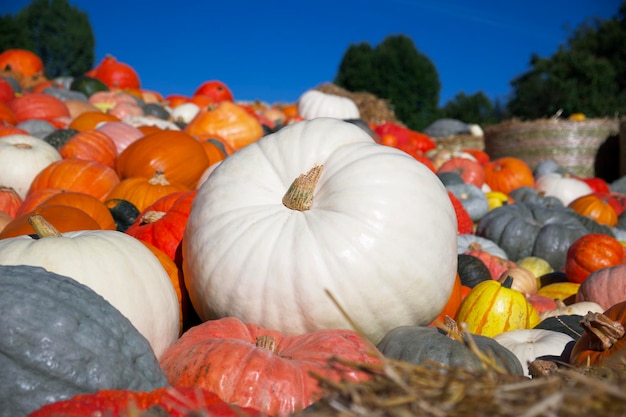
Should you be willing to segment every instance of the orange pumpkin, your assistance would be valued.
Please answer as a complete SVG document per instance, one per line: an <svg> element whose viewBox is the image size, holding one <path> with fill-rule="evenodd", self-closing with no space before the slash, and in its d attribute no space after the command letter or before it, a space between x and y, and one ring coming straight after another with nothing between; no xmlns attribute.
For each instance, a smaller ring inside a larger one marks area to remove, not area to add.
<svg viewBox="0 0 626 417"><path fill-rule="evenodd" d="M15 218L19 209L23 202L23 201L19 194L15 190L14 188L0 185L0 212L3 212L7 214L12 218Z"/></svg>
<svg viewBox="0 0 626 417"><path fill-rule="evenodd" d="M74 129L80 132L81 131L92 130L96 129L99 123L110 122L120 122L120 119L116 116L97 110L98 111L90 111L84 112L70 122L68 126L69 128Z"/></svg>
<svg viewBox="0 0 626 417"><path fill-rule="evenodd" d="M59 150L59 152L63 158L75 158L99 162L112 168L115 168L115 163L117 156L117 149L115 144L112 139L105 134L97 130L87 130L78 133L70 138Z"/></svg>
<svg viewBox="0 0 626 417"><path fill-rule="evenodd" d="M31 211L17 217L8 224L5 227L0 234L0 239L25 235L35 234L35 231L30 224L29 219L32 215L37 214L41 215L61 233L65 232L81 230L99 230L101 229L97 221L84 211L74 207L63 205L49 205L47 206L38 207Z"/></svg>
<svg viewBox="0 0 626 417"><path fill-rule="evenodd" d="M626 301L611 306L605 313L598 313L588 312L581 322L584 332L574 345L570 354L569 362L573 365L582 366L603 366L623 369L625 365L626 339L625 335L626 317Z"/></svg>
<svg viewBox="0 0 626 417"><path fill-rule="evenodd" d="M128 64L119 61L113 56L107 55L96 67L86 73L86 75L95 78L99 80L112 89L140 89L140 80L135 70Z"/></svg>
<svg viewBox="0 0 626 417"><path fill-rule="evenodd" d="M64 189L71 191L83 192L95 196L103 202L111 191L120 181L118 176L114 169L101 163L93 161L88 161L75 158L70 158L57 161L49 165L37 174L31 183L30 189L27 195L35 191L46 188L51 188Z"/></svg>
<svg viewBox="0 0 626 417"><path fill-rule="evenodd" d="M0 73L11 75L18 81L22 88L27 89L45 80L44 67L43 62L38 55L28 50L16 48L4 50L0 55Z"/></svg>
<svg viewBox="0 0 626 417"><path fill-rule="evenodd" d="M332 366L329 361L333 356L349 362L382 364L375 347L352 330L326 329L298 335L288 335L250 323L244 323L233 316L221 319L206 321L188 330L160 356L160 363L170 384L177 387L196 386L214 392L224 401L241 406L254 408L269 416L284 416L305 408L321 397L322 389L312 372L336 382L342 380L355 382L369 380L369 374L359 371L357 367L348 367L336 361Z"/></svg>
<svg viewBox="0 0 626 417"><path fill-rule="evenodd" d="M224 140L220 138L212 137L198 139L202 145L206 154L209 159L209 166L224 159L234 153L234 149Z"/></svg>
<svg viewBox="0 0 626 417"><path fill-rule="evenodd" d="M12 111L15 116L18 123L33 119L40 119L52 122L60 118L69 118L70 114L68 109L64 102L57 98L51 95L43 93L28 93L23 95L15 97L9 104Z"/></svg>
<svg viewBox="0 0 626 417"><path fill-rule="evenodd" d="M223 139L235 150L240 149L247 145L256 141L262 137L264 133L262 126L258 119L250 114L240 106L230 101L224 101L206 109L202 110L189 122L185 128L186 132L198 138L210 136L214 135Z"/></svg>
<svg viewBox="0 0 626 417"><path fill-rule="evenodd" d="M0 101L0 121L0 125L5 124L12 126L18 124L17 119L14 113L9 104Z"/></svg>
<svg viewBox="0 0 626 417"><path fill-rule="evenodd" d="M190 191L190 188L181 183L170 182L163 171L158 170L154 173L152 178L138 177L129 177L122 180L114 186L108 195L106 199L120 199L129 201L141 212L160 198L175 192L186 191Z"/></svg>
<svg viewBox="0 0 626 417"><path fill-rule="evenodd" d="M447 316L454 319L461 304L463 297L463 290L461 280L459 274L457 273L453 287L447 303L442 311L432 324L432 325L436 325L440 323L445 323Z"/></svg>
<svg viewBox="0 0 626 417"><path fill-rule="evenodd" d="M606 234L596 233L592 233L583 236L575 241L569 248L566 255L565 271L568 281L576 283L581 283L587 278L590 273L599 269L616 265L621 264L624 256L624 249L621 243L615 238Z"/></svg>
<svg viewBox="0 0 626 417"><path fill-rule="evenodd" d="M28 193L27 195L18 209L16 215L20 215L30 211L34 209L40 205L44 201L50 197L57 194L63 192L67 191L59 188L43 188Z"/></svg>
<svg viewBox="0 0 626 417"><path fill-rule="evenodd" d="M180 131L164 130L143 137L131 143L118 157L116 164L116 170L121 179L136 177L152 178L156 170L167 173L167 177L169 181L182 184L191 189L195 187L201 175L211 163L205 152L201 143L187 133Z"/></svg>
<svg viewBox="0 0 626 417"><path fill-rule="evenodd" d="M83 192L63 191L55 194L47 198L39 204L39 208L50 205L60 205L74 207L79 209L90 215L99 225L102 230L116 230L116 225L111 213L104 203L104 202L93 196Z"/></svg>
<svg viewBox="0 0 626 417"><path fill-rule="evenodd" d="M502 157L495 160L491 161L484 165L485 179L485 183L490 187L492 191L499 191L508 194L515 189L524 186L534 187L534 178L533 173L529 166L521 159L513 157Z"/></svg>
<svg viewBox="0 0 626 417"><path fill-rule="evenodd" d="M194 96L202 95L210 98L214 104L223 101L231 101L235 100L231 91L223 82L215 80L206 81L199 86L194 93Z"/></svg>
<svg viewBox="0 0 626 417"><path fill-rule="evenodd" d="M618 223L618 216L615 210L611 204L609 204L608 199L599 197L597 194L593 193L579 197L569 203L568 207L582 215L590 218L601 224L613 227Z"/></svg>

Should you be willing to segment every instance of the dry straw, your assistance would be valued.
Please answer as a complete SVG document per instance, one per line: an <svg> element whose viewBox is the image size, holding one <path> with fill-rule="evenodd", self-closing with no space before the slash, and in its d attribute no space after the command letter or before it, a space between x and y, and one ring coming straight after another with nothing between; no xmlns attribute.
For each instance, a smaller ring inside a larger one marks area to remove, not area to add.
<svg viewBox="0 0 626 417"><path fill-rule="evenodd" d="M402 124L396 117L391 104L388 100L381 99L374 95L368 92L351 92L332 83L324 83L314 88L314 89L325 93L348 98L354 101L359 110L361 118L367 122L377 124L382 124L386 122L391 122L402 125Z"/></svg>
<svg viewBox="0 0 626 417"><path fill-rule="evenodd" d="M523 160L533 169L543 160L552 159L562 167L577 175L588 177L594 176L594 166L596 155L600 146L611 136L616 135L619 131L619 124L618 119L599 118L579 121L555 118L526 121L512 120L485 127L485 144L486 152L493 158L508 156L518 157Z"/></svg>

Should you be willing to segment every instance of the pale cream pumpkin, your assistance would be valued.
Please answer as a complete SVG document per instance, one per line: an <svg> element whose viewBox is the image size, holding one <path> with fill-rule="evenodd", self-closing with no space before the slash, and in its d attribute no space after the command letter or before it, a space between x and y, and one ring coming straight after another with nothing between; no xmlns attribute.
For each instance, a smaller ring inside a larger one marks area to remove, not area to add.
<svg viewBox="0 0 626 417"><path fill-rule="evenodd" d="M340 310L340 306L371 340L376 342L393 327L405 324L429 324L441 311L449 298L456 275L456 218L446 190L432 171L402 151L375 143L365 131L351 123L332 118L319 118L292 124L240 150L227 158L206 178L194 200L183 240L183 263L185 282L194 306L203 320L232 316L289 334L298 334L321 328L351 328L350 324ZM319 179L311 178L313 190L310 208L295 209L289 190L293 180L315 167L321 167Z"/></svg>
<svg viewBox="0 0 626 417"><path fill-rule="evenodd" d="M298 114L305 119L311 119L319 117L330 117L342 119L356 119L360 118L360 112L357 106L353 100L347 97L342 97L337 95L329 94L313 89L307 91L300 96L298 102Z"/></svg>

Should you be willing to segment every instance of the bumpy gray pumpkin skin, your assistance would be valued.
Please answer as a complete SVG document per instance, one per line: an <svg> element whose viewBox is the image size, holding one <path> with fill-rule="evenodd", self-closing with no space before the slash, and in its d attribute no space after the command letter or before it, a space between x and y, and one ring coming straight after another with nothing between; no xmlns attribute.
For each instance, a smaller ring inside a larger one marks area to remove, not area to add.
<svg viewBox="0 0 626 417"><path fill-rule="evenodd" d="M0 405L0 417L15 417L24 416L48 403L72 397L77 394L93 392L102 389L125 389L150 391L168 385L166 379L148 342L119 311L92 290L70 278L53 273L39 267L25 266L0 266Z"/></svg>
<svg viewBox="0 0 626 417"><path fill-rule="evenodd" d="M480 359L464 344L451 338L440 328L426 326L402 326L393 329L387 333L377 346L378 350L386 357L416 364L421 364L427 361L433 361L441 363L447 366L464 368L471 370L477 370L481 369ZM479 349L486 354L495 358L496 363L513 375L523 375L523 369L517 357L509 350L491 338L480 335L471 335Z"/></svg>

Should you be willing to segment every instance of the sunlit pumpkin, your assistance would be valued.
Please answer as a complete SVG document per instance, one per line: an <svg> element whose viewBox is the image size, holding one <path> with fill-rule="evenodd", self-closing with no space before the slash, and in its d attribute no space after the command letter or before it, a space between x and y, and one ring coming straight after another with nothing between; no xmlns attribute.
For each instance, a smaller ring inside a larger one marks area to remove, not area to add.
<svg viewBox="0 0 626 417"><path fill-rule="evenodd" d="M92 195L82 192L65 191L56 193L41 202L37 207L42 207L50 205L60 205L74 207L79 209L90 215L99 225L102 230L116 230L115 222L111 213L104 203L104 202Z"/></svg>
<svg viewBox="0 0 626 417"><path fill-rule="evenodd" d="M499 191L508 194L516 188L523 186L534 186L534 178L533 173L529 166L521 159L513 157L501 157L484 165L485 179L485 183L489 186L492 191Z"/></svg>
<svg viewBox="0 0 626 417"><path fill-rule="evenodd" d="M568 206L579 214L589 217L599 223L613 228L618 222L618 216L615 210L607 200L598 196L596 193L592 193L577 198L570 202Z"/></svg>
<svg viewBox="0 0 626 417"><path fill-rule="evenodd" d="M191 189L182 183L170 182L167 175L164 171L156 170L151 178L147 178L139 176L125 178L113 187L107 197L107 199L122 199L130 202L137 207L138 211L143 211L150 205L160 198L174 192L187 191Z"/></svg>
<svg viewBox="0 0 626 417"><path fill-rule="evenodd" d="M578 283L582 283L590 273L599 269L616 265L621 264L624 256L624 249L621 243L615 238L606 234L592 233L584 236L576 240L569 248L566 256L565 271L568 281Z"/></svg>
<svg viewBox="0 0 626 417"><path fill-rule="evenodd" d="M115 89L123 89L127 88L132 89L140 89L140 80L134 68L127 64L119 61L113 56L107 55L96 67L86 73L86 75L97 79L101 81L110 88Z"/></svg>
<svg viewBox="0 0 626 417"><path fill-rule="evenodd" d="M57 119L65 117L69 118L70 114L66 105L59 99L51 95L43 93L28 93L12 99L9 105L15 116L18 123L33 119L38 119L53 122Z"/></svg>
<svg viewBox="0 0 626 417"><path fill-rule="evenodd" d="M120 122L119 118L115 116L98 110L99 111L90 111L84 112L71 121L68 127L75 130L79 131L92 130L98 127L99 123L112 122Z"/></svg>
<svg viewBox="0 0 626 417"><path fill-rule="evenodd" d="M0 240L3 239L25 235L31 235L35 234L35 229L30 225L29 218L37 213L42 216L60 232L66 232L82 230L102 230L97 221L84 211L78 208L59 204L38 207L31 211L22 215L18 216L8 224L5 227L0 234Z"/></svg>
<svg viewBox="0 0 626 417"><path fill-rule="evenodd" d="M223 82L215 80L204 81L194 92L194 96L201 95L209 97L213 101L211 102L217 103L223 101L233 101L234 99L233 95L230 89Z"/></svg>
<svg viewBox="0 0 626 417"><path fill-rule="evenodd" d="M63 158L75 158L98 162L115 169L115 162L117 158L117 149L115 144L112 139L100 131L96 130L87 130L78 133L70 138L66 143L59 148L59 152Z"/></svg>

